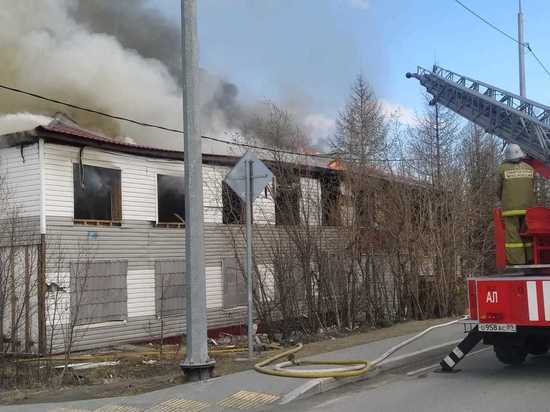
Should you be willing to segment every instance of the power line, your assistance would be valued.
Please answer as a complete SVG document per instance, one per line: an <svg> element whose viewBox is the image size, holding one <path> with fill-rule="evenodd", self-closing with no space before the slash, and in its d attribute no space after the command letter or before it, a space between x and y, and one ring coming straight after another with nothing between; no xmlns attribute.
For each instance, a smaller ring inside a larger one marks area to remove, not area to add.
<svg viewBox="0 0 550 412"><path fill-rule="evenodd" d="M489 26L503 35L509 39L525 47L525 44L522 44L515 38L486 19L467 6L459 0L453 0L466 10L473 15Z"/></svg>
<svg viewBox="0 0 550 412"><path fill-rule="evenodd" d="M175 133L183 134L183 130L137 120L124 116L100 111L68 102L48 97L35 93L2 84L0 84L0 88L8 91L25 95L38 99L54 103L75 109L118 120L144 127L152 128ZM246 148L269 151L275 153L327 159L336 160L337 156L326 154L312 154L296 152L288 150L271 148L252 144L233 142L227 141L222 139L209 136L201 136L203 139ZM367 159L368 161L389 162L411 161L416 159Z"/></svg>
<svg viewBox="0 0 550 412"><path fill-rule="evenodd" d="M480 20L515 43L527 49L533 56L537 62L550 78L550 70L546 66L539 58L535 53L532 48L528 42L521 42L517 39L508 33L498 27L467 6L463 2L459 0L453 0L463 8Z"/></svg>
<svg viewBox="0 0 550 412"><path fill-rule="evenodd" d="M550 72L549 70L538 57L535 53L531 48L529 44L526 45L526 46L540 66L541 66L548 76L550 77Z"/></svg>

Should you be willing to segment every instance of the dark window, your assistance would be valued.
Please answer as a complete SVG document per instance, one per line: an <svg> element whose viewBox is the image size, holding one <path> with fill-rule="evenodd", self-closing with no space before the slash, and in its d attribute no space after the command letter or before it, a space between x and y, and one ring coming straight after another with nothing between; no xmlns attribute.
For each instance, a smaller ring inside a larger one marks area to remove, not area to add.
<svg viewBox="0 0 550 412"><path fill-rule="evenodd" d="M373 223L374 213L374 196L372 191L358 190L353 194L354 198L354 202L355 218L357 224L362 227L371 227Z"/></svg>
<svg viewBox="0 0 550 412"><path fill-rule="evenodd" d="M125 320L127 316L127 261L91 262L84 261L72 263L70 269L71 273L70 296L72 324L77 325Z"/></svg>
<svg viewBox="0 0 550 412"><path fill-rule="evenodd" d="M245 224L245 207L244 203L238 195L224 182L222 184L222 195L223 213L222 218L223 224Z"/></svg>
<svg viewBox="0 0 550 412"><path fill-rule="evenodd" d="M118 222L122 219L121 190L121 174L120 170L92 166L86 165L74 164L73 172L74 180L74 217L76 220L89 221L113 221Z"/></svg>
<svg viewBox="0 0 550 412"><path fill-rule="evenodd" d="M183 223L185 218L185 203L184 178L179 176L157 175L157 182L158 204L158 223Z"/></svg>
<svg viewBox="0 0 550 412"><path fill-rule="evenodd" d="M322 217L322 224L326 226L336 226L341 224L340 207L339 208L340 200L340 180L335 176L326 176L321 179Z"/></svg>
<svg viewBox="0 0 550 412"><path fill-rule="evenodd" d="M276 225L297 225L300 221L300 200L301 194L300 179L298 175L284 173L277 176L275 190L275 205Z"/></svg>

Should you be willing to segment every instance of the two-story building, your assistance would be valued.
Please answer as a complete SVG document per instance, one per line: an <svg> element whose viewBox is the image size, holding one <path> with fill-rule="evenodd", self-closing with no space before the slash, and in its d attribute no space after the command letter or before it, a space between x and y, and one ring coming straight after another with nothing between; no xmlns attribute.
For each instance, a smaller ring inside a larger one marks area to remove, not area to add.
<svg viewBox="0 0 550 412"><path fill-rule="evenodd" d="M185 331L185 313L184 264L185 256L183 152L150 147L114 140L71 124L55 121L48 125L0 137L0 169L11 205L17 205L17 240L14 244L4 233L2 251L15 244L18 248L2 261L13 262L3 273L0 335L15 349L59 351L70 344L73 350L180 335ZM245 314L243 284L235 257L242 252L242 242L235 242L234 237L244 219L240 200L222 182L239 157L219 154L203 154L205 257L207 288L208 327L212 331L243 323ZM287 165L296 173L292 179L281 176L255 202L253 212L255 236L260 236L265 228L292 223L288 217L308 219L311 224L329 224L333 215L322 206L336 191L326 182L338 182L337 173L328 166L328 160L304 158ZM269 268L259 260L257 269L269 274ZM262 242L256 245L255 253L261 257Z"/></svg>

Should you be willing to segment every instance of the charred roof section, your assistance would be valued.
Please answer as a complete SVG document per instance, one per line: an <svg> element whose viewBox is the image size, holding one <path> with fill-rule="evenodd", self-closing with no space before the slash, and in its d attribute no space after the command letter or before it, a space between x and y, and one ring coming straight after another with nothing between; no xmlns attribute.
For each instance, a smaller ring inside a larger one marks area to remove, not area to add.
<svg viewBox="0 0 550 412"><path fill-rule="evenodd" d="M130 143L112 139L96 132L55 121L48 125L39 126L32 130L0 136L0 147L11 147L35 142L38 138L42 138L49 142L79 147L92 147L104 150L152 158L184 161L184 152ZM340 172L329 167L328 162L326 166L303 164L296 162L283 161L283 162L266 159L261 159L269 165L283 166L304 171L314 175L334 175ZM235 165L241 156L236 156L216 154L203 154L203 163L208 164L230 166Z"/></svg>

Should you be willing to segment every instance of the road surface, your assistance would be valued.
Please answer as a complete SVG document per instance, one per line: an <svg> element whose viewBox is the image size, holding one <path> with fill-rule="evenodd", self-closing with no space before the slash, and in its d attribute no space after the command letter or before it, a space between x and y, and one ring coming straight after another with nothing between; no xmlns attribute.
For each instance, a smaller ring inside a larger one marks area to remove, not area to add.
<svg viewBox="0 0 550 412"><path fill-rule="evenodd" d="M497 361L491 347L480 346L473 350L474 353L459 365L460 371L452 374L436 373L430 370L409 374L434 363L437 359L414 365L381 375L368 381L343 387L339 389L286 405L275 407L272 411L328 411L347 412L356 411L373 412L377 411L392 412L410 411L419 412L432 412L479 411L488 412L523 411L550 411L550 355L535 357L529 357L524 365L518 368L503 365Z"/></svg>

